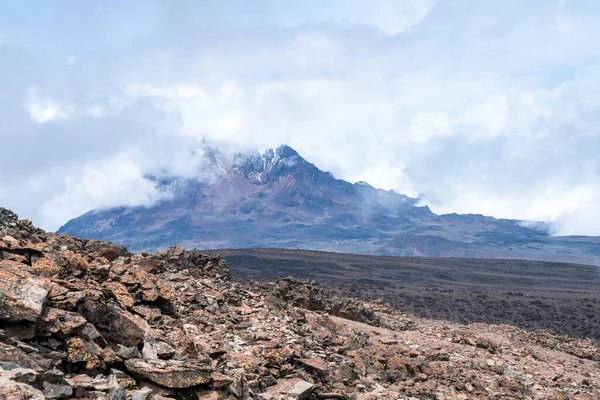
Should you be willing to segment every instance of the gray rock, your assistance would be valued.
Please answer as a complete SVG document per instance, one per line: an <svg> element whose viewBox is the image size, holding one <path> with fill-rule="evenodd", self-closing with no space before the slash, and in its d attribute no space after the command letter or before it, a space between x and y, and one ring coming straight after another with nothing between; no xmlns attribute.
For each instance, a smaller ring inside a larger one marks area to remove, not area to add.
<svg viewBox="0 0 600 400"><path fill-rule="evenodd" d="M119 388L114 388L116 389L111 390L107 397L105 398L108 400L127 400L127 398L126 394L124 390Z"/></svg>
<svg viewBox="0 0 600 400"><path fill-rule="evenodd" d="M269 387L265 393L259 395L258 398L268 400L272 400L284 398L299 399L299 400L306 399L311 393L315 386L312 384L299 378L293 378L289 379L283 379L278 381L276 385Z"/></svg>
<svg viewBox="0 0 600 400"><path fill-rule="evenodd" d="M314 385L306 381L302 380L301 380L292 387L289 392L289 395L298 399L304 399L311 392L314 387Z"/></svg>
<svg viewBox="0 0 600 400"><path fill-rule="evenodd" d="M154 345L154 347L156 351L158 357L164 359L170 358L174 355L176 351L173 347L166 343L161 341L157 341Z"/></svg>
<svg viewBox="0 0 600 400"><path fill-rule="evenodd" d="M0 377L13 380L20 383L31 384L35 382L37 377L38 377L38 373L32 369L27 368L23 368L17 365L13 364L0 364Z"/></svg>
<svg viewBox="0 0 600 400"><path fill-rule="evenodd" d="M134 392L132 396L132 400L146 400L151 393L152 395L152 389L148 388L144 388Z"/></svg>
<svg viewBox="0 0 600 400"><path fill-rule="evenodd" d="M14 346L0 342L0 364L7 363L17 365L21 367L31 368L39 372L45 370L34 360L22 350Z"/></svg>
<svg viewBox="0 0 600 400"><path fill-rule="evenodd" d="M138 358L142 357L137 347L132 347L118 346L120 347L117 353L118 356L124 359L129 359Z"/></svg>
<svg viewBox="0 0 600 400"><path fill-rule="evenodd" d="M46 398L52 399L69 397L72 396L74 391L72 385L66 380L62 371L55 369L53 369L37 375L35 386L42 389Z"/></svg>
<svg viewBox="0 0 600 400"><path fill-rule="evenodd" d="M102 336L97 330L93 324L87 323L79 333L79 336L87 340L95 343L101 345L106 345L106 342Z"/></svg>
<svg viewBox="0 0 600 400"><path fill-rule="evenodd" d="M65 398L69 397L73 395L73 389L70 385L66 384L58 384L47 382L43 382L43 392L45 397L49 399Z"/></svg>

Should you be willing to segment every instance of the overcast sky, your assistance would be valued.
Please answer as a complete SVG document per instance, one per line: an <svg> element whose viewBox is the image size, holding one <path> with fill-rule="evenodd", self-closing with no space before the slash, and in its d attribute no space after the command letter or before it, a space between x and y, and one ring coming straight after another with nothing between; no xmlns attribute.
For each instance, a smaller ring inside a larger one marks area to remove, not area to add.
<svg viewBox="0 0 600 400"><path fill-rule="evenodd" d="M161 197L145 174L168 173L190 176L195 170L190 150L199 147L201 139L262 150L284 143L292 146L306 159L348 181L365 180L375 186L421 197L435 212L480 213L493 216L557 222L558 234L600 234L600 2L593 0L481 0L384 0L94 1L0 0L0 204L50 231L92 208L151 203Z"/></svg>

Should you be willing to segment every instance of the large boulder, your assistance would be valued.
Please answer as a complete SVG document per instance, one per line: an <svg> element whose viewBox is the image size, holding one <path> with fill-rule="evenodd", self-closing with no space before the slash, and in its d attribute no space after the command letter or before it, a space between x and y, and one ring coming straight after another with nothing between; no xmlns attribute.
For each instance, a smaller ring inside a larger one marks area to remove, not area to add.
<svg viewBox="0 0 600 400"><path fill-rule="evenodd" d="M107 339L114 342L128 347L132 347L136 346L142 342L144 335L150 328L147 322L140 317L120 308L116 303L112 302L105 303L94 299L85 299L83 306L80 311L85 318L106 334Z"/></svg>
<svg viewBox="0 0 600 400"><path fill-rule="evenodd" d="M206 384L211 381L211 369L181 361L165 360L130 359L125 361L125 365L127 369L132 375L159 385L165 387L175 389L188 388Z"/></svg>
<svg viewBox="0 0 600 400"><path fill-rule="evenodd" d="M107 258L109 261L113 261L117 258L121 256L125 256L130 255L126 247L113 243L109 242L105 242L94 240L89 240L85 242L85 250L90 253L93 253L99 256Z"/></svg>
<svg viewBox="0 0 600 400"><path fill-rule="evenodd" d="M48 295L45 282L39 279L34 278L32 274L27 271L23 264L5 260L0 262L0 319L11 322L28 321L37 321L44 309Z"/></svg>

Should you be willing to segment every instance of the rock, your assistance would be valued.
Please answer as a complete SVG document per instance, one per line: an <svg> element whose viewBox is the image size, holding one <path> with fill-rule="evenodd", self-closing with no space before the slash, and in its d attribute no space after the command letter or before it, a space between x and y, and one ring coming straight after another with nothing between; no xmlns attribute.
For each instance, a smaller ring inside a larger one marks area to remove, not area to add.
<svg viewBox="0 0 600 400"><path fill-rule="evenodd" d="M68 361L77 364L81 364L85 369L89 370L97 368L102 368L104 364L100 359L99 356L102 350L96 345L86 341L78 337L68 339L67 344Z"/></svg>
<svg viewBox="0 0 600 400"><path fill-rule="evenodd" d="M156 350L154 346L155 342L155 340L154 339L150 337L146 337L142 351L142 358L149 360L151 359L154 360L158 359L158 355Z"/></svg>
<svg viewBox="0 0 600 400"><path fill-rule="evenodd" d="M118 252L114 249L110 248L102 251L98 254L99 257L103 257L107 259L110 262L114 261L120 256Z"/></svg>
<svg viewBox="0 0 600 400"><path fill-rule="evenodd" d="M18 247L20 246L19 241L14 238L14 237L7 235L1 239L7 246L12 247Z"/></svg>
<svg viewBox="0 0 600 400"><path fill-rule="evenodd" d="M145 332L149 329L148 323L141 318L130 313L120 308L117 304L110 302L107 304L96 301L92 299L86 299L85 306L82 312L83 316L97 327L107 332L108 338L119 344L129 347L134 347L141 343L144 337Z"/></svg>
<svg viewBox="0 0 600 400"><path fill-rule="evenodd" d="M211 376L211 381L212 379L211 385L213 388L218 390L223 389L230 385L230 384L234 382L234 379L229 376L217 372L213 372Z"/></svg>
<svg viewBox="0 0 600 400"><path fill-rule="evenodd" d="M135 303L134 299L132 298L127 289L122 283L118 282L110 282L106 284L106 288L124 308L128 308L128 309L133 307Z"/></svg>
<svg viewBox="0 0 600 400"><path fill-rule="evenodd" d="M571 399L576 400L595 400L593 395L587 394L579 394L577 395L576 395Z"/></svg>
<svg viewBox="0 0 600 400"><path fill-rule="evenodd" d="M387 368L387 369L400 371L404 371L406 370L406 366L404 361L403 360L400 356L395 355L388 359L386 364Z"/></svg>
<svg viewBox="0 0 600 400"><path fill-rule="evenodd" d="M343 364L336 367L333 371L335 381L341 382L345 384L349 384L349 383L353 382L359 378L358 374L349 364Z"/></svg>
<svg viewBox="0 0 600 400"><path fill-rule="evenodd" d="M106 398L108 400L127 400L127 396L124 390L120 388L115 388L110 391Z"/></svg>
<svg viewBox="0 0 600 400"><path fill-rule="evenodd" d="M253 313L254 311L252 308L247 305L248 304L243 303L239 308L240 312L244 315L248 315Z"/></svg>
<svg viewBox="0 0 600 400"><path fill-rule="evenodd" d="M220 396L219 392L215 391L200 391L195 393L198 400L219 400Z"/></svg>
<svg viewBox="0 0 600 400"><path fill-rule="evenodd" d="M133 311L138 314L142 316L145 320L150 321L156 320L156 319L160 318L162 314L159 308L143 305L133 306Z"/></svg>
<svg viewBox="0 0 600 400"><path fill-rule="evenodd" d="M140 352L137 347L130 347L118 346L120 347L117 353L118 356L126 360L129 359L140 358L141 356Z"/></svg>
<svg viewBox="0 0 600 400"><path fill-rule="evenodd" d="M165 359L171 358L175 353L176 351L173 347L166 343L162 341L157 341L154 345L158 358Z"/></svg>
<svg viewBox="0 0 600 400"><path fill-rule="evenodd" d="M203 292L204 295L212 297L219 302L223 302L225 299L222 293L212 288Z"/></svg>
<svg viewBox="0 0 600 400"><path fill-rule="evenodd" d="M59 309L48 307L44 312L40 323L45 331L49 334L54 335L67 336L87 323L86 319L79 314Z"/></svg>
<svg viewBox="0 0 600 400"><path fill-rule="evenodd" d="M297 363L309 370L317 373L324 376L329 372L329 365L321 359L315 358L310 359L297 359Z"/></svg>
<svg viewBox="0 0 600 400"><path fill-rule="evenodd" d="M95 390L102 391L109 390L111 387L110 382L108 378L98 378L92 377L88 375L82 374L77 375L73 375L65 379L71 387L72 387L77 391L78 389Z"/></svg>
<svg viewBox="0 0 600 400"><path fill-rule="evenodd" d="M288 379L281 380L274 386L267 389L266 393L259 395L260 399L268 400L275 399L289 398L302 400L308 397L315 386L312 384L299 378L294 378Z"/></svg>
<svg viewBox="0 0 600 400"><path fill-rule="evenodd" d="M17 365L13 364L2 364L0 370L0 378L8 379L16 382L30 384L34 384L39 377L38 373L34 370L27 368L23 368Z"/></svg>
<svg viewBox="0 0 600 400"><path fill-rule="evenodd" d="M137 297L146 302L156 302L159 298L166 302L171 299L171 293L169 287L163 284L163 282L154 275L138 267L127 268L127 272L120 277L120 282L130 287L135 285L135 287L139 288L137 292Z"/></svg>
<svg viewBox="0 0 600 400"><path fill-rule="evenodd" d="M43 281L36 279L19 264L8 261L0 261L0 319L11 322L26 321L37 321L41 315L47 300L48 292Z"/></svg>
<svg viewBox="0 0 600 400"><path fill-rule="evenodd" d="M0 399L5 400L44 400L45 398L44 394L39 390L27 384L12 381L6 378L0 377Z"/></svg>
<svg viewBox="0 0 600 400"><path fill-rule="evenodd" d="M145 388L138 390L134 391L132 395L131 400L146 400L152 393L152 389L146 388Z"/></svg>
<svg viewBox="0 0 600 400"><path fill-rule="evenodd" d="M110 250L116 252L118 256L127 256L128 252L126 248L122 246L113 243L94 240L88 240L85 244L85 250L90 253L98 256L102 256L103 252Z"/></svg>
<svg viewBox="0 0 600 400"><path fill-rule="evenodd" d="M137 376L141 379L147 380L164 387L176 389L187 388L209 383L211 380L211 370L204 367L197 366L183 361L151 360L134 359L124 361L127 369L132 375Z"/></svg>
<svg viewBox="0 0 600 400"><path fill-rule="evenodd" d="M132 386L136 384L135 380L128 375L121 371L116 369L111 369L111 373L109 377L111 387L119 387L122 389L124 389Z"/></svg>
<svg viewBox="0 0 600 400"><path fill-rule="evenodd" d="M154 383L144 381L140 381L140 388L143 389L148 389L152 391L152 395L149 397L152 399L156 397L154 396L161 396L168 397L173 395L174 391L171 389L164 388L154 384Z"/></svg>
<svg viewBox="0 0 600 400"><path fill-rule="evenodd" d="M69 397L73 395L73 389L70 385L66 384L56 384L45 381L43 384L43 393L46 398L51 399L61 398L65 398Z"/></svg>
<svg viewBox="0 0 600 400"><path fill-rule="evenodd" d="M277 384L277 380L271 375L267 375L262 377L261 378L261 383L265 385L267 387L273 386Z"/></svg>
<svg viewBox="0 0 600 400"><path fill-rule="evenodd" d="M82 338L95 343L99 345L105 345L106 342L102 335L98 332L95 326L87 322L80 331L78 335Z"/></svg>
<svg viewBox="0 0 600 400"><path fill-rule="evenodd" d="M7 363L13 364L19 366L32 369L37 371L42 369L39 364L28 355L22 350L14 346L4 343L0 342L0 364Z"/></svg>

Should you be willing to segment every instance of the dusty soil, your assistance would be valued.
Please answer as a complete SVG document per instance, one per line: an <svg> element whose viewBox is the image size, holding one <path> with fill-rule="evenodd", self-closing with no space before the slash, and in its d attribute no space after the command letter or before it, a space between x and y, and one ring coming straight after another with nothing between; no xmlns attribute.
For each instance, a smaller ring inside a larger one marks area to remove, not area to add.
<svg viewBox="0 0 600 400"><path fill-rule="evenodd" d="M439 319L462 323L476 322L513 325L532 331L543 329L569 336L600 339L600 271L598 267L575 264L512 260L494 260L435 258L382 257L295 250L267 249L217 250L227 261L235 279L276 279L288 276L328 283L342 294L373 300L380 298L404 311L421 317Z"/></svg>

